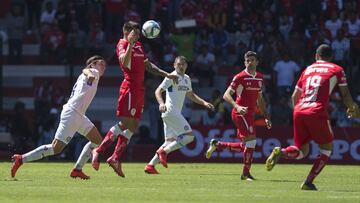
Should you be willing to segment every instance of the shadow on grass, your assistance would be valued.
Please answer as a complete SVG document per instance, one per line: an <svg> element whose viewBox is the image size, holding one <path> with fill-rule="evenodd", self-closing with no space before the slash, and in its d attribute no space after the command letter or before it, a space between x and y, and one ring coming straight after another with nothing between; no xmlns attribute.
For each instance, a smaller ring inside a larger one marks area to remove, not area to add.
<svg viewBox="0 0 360 203"><path fill-rule="evenodd" d="M273 180L263 180L261 181L274 182L300 182L302 181L296 180L281 180L277 179L275 180L271 179Z"/></svg>

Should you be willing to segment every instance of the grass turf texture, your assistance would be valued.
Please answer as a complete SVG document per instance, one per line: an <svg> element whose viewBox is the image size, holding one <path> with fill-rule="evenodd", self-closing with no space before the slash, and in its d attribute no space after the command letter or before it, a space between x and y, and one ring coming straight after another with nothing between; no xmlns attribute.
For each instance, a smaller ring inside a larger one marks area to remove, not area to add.
<svg viewBox="0 0 360 203"><path fill-rule="evenodd" d="M293 203L300 202L360 202L360 166L350 166L328 165L314 182L320 191L300 191L300 186L312 165L278 165L270 172L266 172L264 164L253 164L252 173L257 180L253 182L241 181L240 176L242 169L242 164L208 164L188 163L180 164L170 163L168 169L164 169L160 164L156 167L162 175L148 175L143 172L144 163L124 163L123 168L126 178L117 177L111 168L102 162L99 172L94 171L88 163L85 167L84 172L91 176L90 180L71 179L69 175L74 163L26 163L19 170L14 181L10 176L10 162L0 162L0 202L4 203L13 202L123 202L255 202L289 202Z"/></svg>

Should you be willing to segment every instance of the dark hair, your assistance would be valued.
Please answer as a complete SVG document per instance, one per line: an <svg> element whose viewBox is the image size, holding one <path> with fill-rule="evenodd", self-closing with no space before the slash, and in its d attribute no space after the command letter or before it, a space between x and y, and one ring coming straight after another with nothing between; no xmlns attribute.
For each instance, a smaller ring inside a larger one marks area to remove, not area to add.
<svg viewBox="0 0 360 203"><path fill-rule="evenodd" d="M258 61L259 59L256 52L251 51L247 51L244 56L244 58L247 58L252 56L255 57Z"/></svg>
<svg viewBox="0 0 360 203"><path fill-rule="evenodd" d="M332 49L329 45L325 44L322 44L317 48L316 53L317 54L319 55L321 59L331 59L332 57L332 53L333 55Z"/></svg>
<svg viewBox="0 0 360 203"><path fill-rule="evenodd" d="M104 60L105 62L105 60L102 56L96 55L93 56L87 59L86 63L86 67L87 66L94 62L98 60Z"/></svg>
<svg viewBox="0 0 360 203"><path fill-rule="evenodd" d="M133 21L129 21L125 23L124 23L123 27L123 31L124 33L128 33L135 29L139 29L140 31L140 27L139 23Z"/></svg>
<svg viewBox="0 0 360 203"><path fill-rule="evenodd" d="M182 60L186 62L188 65L188 62L185 56L179 55L181 56L177 56L175 59L175 61L178 60Z"/></svg>

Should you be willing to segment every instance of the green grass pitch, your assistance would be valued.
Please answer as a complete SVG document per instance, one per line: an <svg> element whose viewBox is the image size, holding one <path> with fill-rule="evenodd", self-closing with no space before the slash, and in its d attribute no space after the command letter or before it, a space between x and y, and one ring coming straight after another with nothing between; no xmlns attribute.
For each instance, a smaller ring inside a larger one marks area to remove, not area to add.
<svg viewBox="0 0 360 203"><path fill-rule="evenodd" d="M123 168L126 178L117 177L110 167L103 163L98 172L94 171L88 163L83 170L91 176L90 180L71 179L69 173L74 163L49 163L45 162L33 163L26 163L19 169L16 180L10 179L10 162L0 162L0 203L21 202L90 202L167 202L251 202L255 203L262 202L288 202L286 203L309 202L360 202L360 166L328 165L315 181L319 191L301 191L300 186L312 165L287 165L281 164L275 167L272 172L267 172L263 164L253 164L252 169L252 174L258 180L251 182L239 180L242 169L242 164L236 164L170 163L167 170L160 165L156 167L162 175L148 175L143 172L144 163L124 163Z"/></svg>

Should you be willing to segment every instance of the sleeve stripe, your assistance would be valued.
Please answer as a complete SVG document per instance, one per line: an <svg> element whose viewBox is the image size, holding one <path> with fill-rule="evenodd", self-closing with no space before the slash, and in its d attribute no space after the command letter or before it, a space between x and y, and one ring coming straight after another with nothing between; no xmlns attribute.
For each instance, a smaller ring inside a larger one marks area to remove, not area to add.
<svg viewBox="0 0 360 203"><path fill-rule="evenodd" d="M344 84L338 84L338 86L347 86L347 83L342 83Z"/></svg>
<svg viewBox="0 0 360 203"><path fill-rule="evenodd" d="M303 91L302 88L301 88L298 86L295 87L295 88L301 91Z"/></svg>

